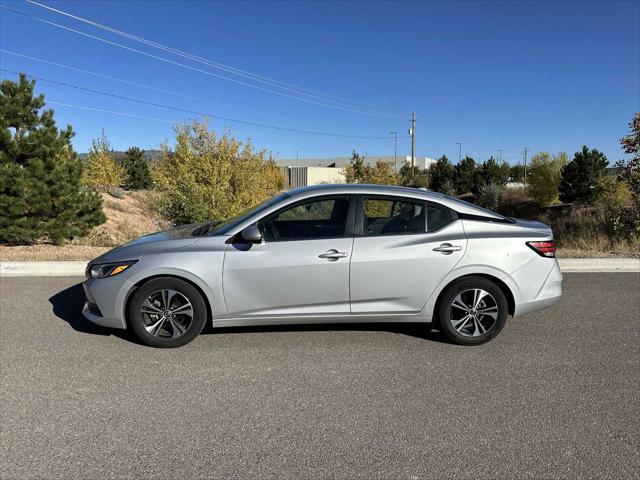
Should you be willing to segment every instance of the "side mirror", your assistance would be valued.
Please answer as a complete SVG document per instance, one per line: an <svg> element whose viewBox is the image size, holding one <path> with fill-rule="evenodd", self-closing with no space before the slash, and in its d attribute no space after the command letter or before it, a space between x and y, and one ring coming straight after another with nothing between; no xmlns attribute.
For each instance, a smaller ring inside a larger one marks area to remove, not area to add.
<svg viewBox="0 0 640 480"><path fill-rule="evenodd" d="M241 233L242 237L246 242L254 244L261 243L263 238L262 234L256 225L250 225L244 229Z"/></svg>

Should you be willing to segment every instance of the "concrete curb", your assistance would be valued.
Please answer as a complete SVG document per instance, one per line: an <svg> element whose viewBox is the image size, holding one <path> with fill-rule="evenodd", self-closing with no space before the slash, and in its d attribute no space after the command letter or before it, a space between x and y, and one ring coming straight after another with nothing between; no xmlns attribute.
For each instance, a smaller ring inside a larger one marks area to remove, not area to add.
<svg viewBox="0 0 640 480"><path fill-rule="evenodd" d="M84 276L84 271L88 262L84 261L26 261L22 262L0 262L0 277L44 276Z"/></svg>
<svg viewBox="0 0 640 480"><path fill-rule="evenodd" d="M592 272L640 272L640 259L630 258L570 258L566 259L559 259L560 268L563 273Z"/></svg>
<svg viewBox="0 0 640 480"><path fill-rule="evenodd" d="M35 262L0 262L0 277L47 276L84 276L84 272L87 262L83 261L39 261ZM599 272L603 273L624 272L640 272L640 259L628 258L586 258L582 259L558 259L562 273L578 273Z"/></svg>

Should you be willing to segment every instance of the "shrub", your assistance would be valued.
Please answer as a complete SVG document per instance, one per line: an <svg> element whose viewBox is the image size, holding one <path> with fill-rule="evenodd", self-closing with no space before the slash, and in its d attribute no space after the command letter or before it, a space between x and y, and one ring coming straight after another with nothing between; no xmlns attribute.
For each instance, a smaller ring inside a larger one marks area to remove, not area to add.
<svg viewBox="0 0 640 480"><path fill-rule="evenodd" d="M521 188L505 188L500 197L499 207L497 211L503 215L510 217L534 219L538 215L540 210L538 202L529 196L527 189Z"/></svg>
<svg viewBox="0 0 640 480"><path fill-rule="evenodd" d="M488 183L480 187L477 201L478 205L491 210L497 210L500 205L501 197L503 193L505 188L501 185L492 183Z"/></svg>
<svg viewBox="0 0 640 480"><path fill-rule="evenodd" d="M119 187L108 187L107 192L110 195L115 198L119 199L123 199L126 195L125 190Z"/></svg>
<svg viewBox="0 0 640 480"><path fill-rule="evenodd" d="M528 186L529 192L533 198L537 200L543 207L559 201L559 189L562 169L566 163L567 159L566 153L560 153L552 157L548 152L541 152L533 156L528 174Z"/></svg>
<svg viewBox="0 0 640 480"><path fill-rule="evenodd" d="M410 163L406 161L402 166L398 172L401 178L400 183L405 186L422 187L429 188L429 176L426 170L421 169L414 165L413 170Z"/></svg>
<svg viewBox="0 0 640 480"><path fill-rule="evenodd" d="M104 133L97 139L92 140L92 146L89 152L83 176L83 183L87 186L97 191L107 192L110 187L118 187L122 185L125 179L125 172L123 167L116 162L113 158L109 142Z"/></svg>
<svg viewBox="0 0 640 480"><path fill-rule="evenodd" d="M403 183L403 175L395 171L391 163L384 162L380 161L376 162L375 166L366 165L364 157L359 154L354 150L352 154L351 162L345 169L345 177L347 183L381 184L386 185L399 185Z"/></svg>
<svg viewBox="0 0 640 480"><path fill-rule="evenodd" d="M28 81L22 73L18 83L5 79L0 86L0 242L27 244L44 238L56 243L75 237L86 235L92 227L105 221L101 199L98 195L81 189L82 162L72 148L71 139L74 134L70 126L63 130L56 128L53 110L40 111L45 105L44 96L33 97L35 81Z"/></svg>
<svg viewBox="0 0 640 480"><path fill-rule="evenodd" d="M152 175L158 194L156 206L166 218L177 224L211 220L224 220L267 199L283 189L285 178L270 156L264 151L255 151L250 143L244 144L227 135L219 137L214 132L209 130L207 123L195 122L176 126L176 144L173 149L164 144L162 158L152 169Z"/></svg>
<svg viewBox="0 0 640 480"><path fill-rule="evenodd" d="M605 175L598 179L596 186L596 193L595 200L596 204L601 206L607 210L617 210L631 206L632 195L629 187L627 183L618 179L614 176L609 175Z"/></svg>

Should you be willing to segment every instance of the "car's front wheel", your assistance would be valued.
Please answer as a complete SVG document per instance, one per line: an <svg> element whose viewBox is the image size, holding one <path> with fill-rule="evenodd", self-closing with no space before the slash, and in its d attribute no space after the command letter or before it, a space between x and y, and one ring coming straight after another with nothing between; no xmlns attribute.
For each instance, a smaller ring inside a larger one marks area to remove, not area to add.
<svg viewBox="0 0 640 480"><path fill-rule="evenodd" d="M485 278L479 277L465 277L447 288L440 300L438 311L438 322L441 330L452 342L463 345L476 345L484 343L495 337L502 329L506 321L508 310L508 304L505 294L496 284Z"/></svg>
<svg viewBox="0 0 640 480"><path fill-rule="evenodd" d="M129 304L128 319L131 329L144 344L154 347L169 348L182 346L193 340L202 330L206 322L207 314L206 306L202 296L196 288L187 282L173 277L158 277L143 284L134 294Z"/></svg>

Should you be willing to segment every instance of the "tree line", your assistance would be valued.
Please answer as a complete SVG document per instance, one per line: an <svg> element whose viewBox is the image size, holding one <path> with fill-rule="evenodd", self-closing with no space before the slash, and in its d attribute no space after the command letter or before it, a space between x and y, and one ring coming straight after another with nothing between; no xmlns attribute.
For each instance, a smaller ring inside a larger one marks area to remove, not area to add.
<svg viewBox="0 0 640 480"><path fill-rule="evenodd" d="M196 121L175 126L175 145L162 144L160 157L150 163L141 148L129 148L121 158L116 158L104 133L93 141L84 163L74 151L71 142L74 134L70 125L63 129L56 127L53 110L46 109L43 95L34 95L35 82L21 75L18 82L4 80L0 86L0 242L18 244L46 241L57 243L85 235L95 226L105 221L101 193L122 197L125 189L154 189L154 205L164 217L176 224L229 218L283 190L286 179L267 150L256 150L250 142L243 143L228 135L218 135L204 122ZM621 140L624 151L633 157L628 161L618 163L618 175L607 175L608 160L602 152L585 146L569 160L567 153L551 154L543 151L534 155L526 173L527 189L507 188L507 182L524 182L523 166L511 166L492 157L480 163L468 156L455 165L444 155L426 169L405 165L397 172L390 163L382 162L369 166L355 150L345 171L346 181L352 183L368 183L424 187L468 200L498 211L520 190L543 208L560 201L588 205L603 205L609 231L640 238L640 114L636 114L630 125L630 133Z"/></svg>

